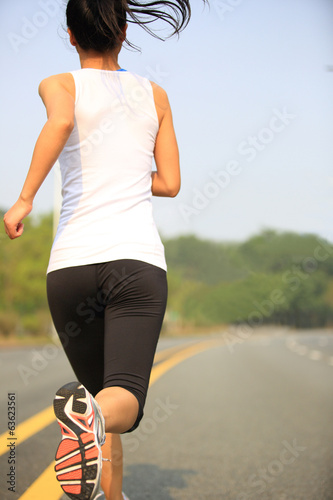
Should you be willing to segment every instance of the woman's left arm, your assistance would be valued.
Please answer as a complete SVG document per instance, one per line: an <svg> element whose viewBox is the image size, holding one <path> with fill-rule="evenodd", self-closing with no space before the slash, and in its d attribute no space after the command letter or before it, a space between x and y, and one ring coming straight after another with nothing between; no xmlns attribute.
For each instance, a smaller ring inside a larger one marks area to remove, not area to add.
<svg viewBox="0 0 333 500"><path fill-rule="evenodd" d="M22 235L24 226L22 220L31 212L33 205L33 201L37 192L58 158L68 139L74 127L74 96L70 81L67 74L50 77L42 81L39 87L39 93L46 107L48 119L41 132L37 140L34 150L29 170L19 198L9 211L5 214L4 219L5 229L8 236L12 239L16 238ZM72 76L69 77L73 80Z"/></svg>

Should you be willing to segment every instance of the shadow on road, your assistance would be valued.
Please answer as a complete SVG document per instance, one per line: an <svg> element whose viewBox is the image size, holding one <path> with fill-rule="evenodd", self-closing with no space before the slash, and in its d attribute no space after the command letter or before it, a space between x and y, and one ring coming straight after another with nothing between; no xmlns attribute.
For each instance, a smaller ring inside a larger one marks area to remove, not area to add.
<svg viewBox="0 0 333 500"><path fill-rule="evenodd" d="M187 488L186 476L196 474L196 471L187 469L162 469L156 465L146 464L139 464L126 466L125 471L123 488L125 492L131 500L146 500L150 499L167 500L173 500L170 491L172 489L183 489Z"/></svg>

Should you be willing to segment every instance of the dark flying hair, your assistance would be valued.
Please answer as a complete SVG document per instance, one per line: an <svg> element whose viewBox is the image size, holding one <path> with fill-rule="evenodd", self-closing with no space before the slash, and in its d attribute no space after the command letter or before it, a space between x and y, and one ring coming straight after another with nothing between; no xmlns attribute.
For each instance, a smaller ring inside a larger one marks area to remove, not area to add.
<svg viewBox="0 0 333 500"><path fill-rule="evenodd" d="M170 36L180 33L187 25L191 16L191 9L189 0L146 1L142 2L131 0L69 0L66 11L67 25L72 32L79 46L84 50L92 49L98 52L104 52L115 49L124 38L122 32L127 22L138 24L150 34L155 37L163 40L164 38L156 34L150 26L155 20L161 20L167 23L172 29ZM126 39L128 46L136 47ZM208 4L207 0L202 1Z"/></svg>

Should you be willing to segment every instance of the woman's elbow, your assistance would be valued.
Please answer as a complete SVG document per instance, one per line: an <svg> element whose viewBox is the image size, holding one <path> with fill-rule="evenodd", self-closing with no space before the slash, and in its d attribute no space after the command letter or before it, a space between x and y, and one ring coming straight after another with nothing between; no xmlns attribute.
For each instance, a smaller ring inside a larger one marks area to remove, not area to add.
<svg viewBox="0 0 333 500"><path fill-rule="evenodd" d="M73 120L69 118L68 119L64 119L59 121L58 123L59 127L63 129L66 132L71 133L74 128L74 120Z"/></svg>
<svg viewBox="0 0 333 500"><path fill-rule="evenodd" d="M180 186L181 188L180 182L179 182L172 185L168 186L167 192L167 196L172 198L176 197L180 190Z"/></svg>
<svg viewBox="0 0 333 500"><path fill-rule="evenodd" d="M67 133L71 133L74 127L74 119L73 119L69 117L50 117L48 120L49 124L60 131Z"/></svg>

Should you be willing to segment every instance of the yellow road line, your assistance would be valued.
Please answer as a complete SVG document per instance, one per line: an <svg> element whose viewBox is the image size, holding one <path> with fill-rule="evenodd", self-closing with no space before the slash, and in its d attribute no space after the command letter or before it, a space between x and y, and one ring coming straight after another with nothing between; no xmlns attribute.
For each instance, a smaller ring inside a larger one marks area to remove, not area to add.
<svg viewBox="0 0 333 500"><path fill-rule="evenodd" d="M55 418L52 405L33 416L29 418L20 424L16 427L15 436L17 439L17 445L18 445L43 429L53 422ZM0 456L8 451L7 445L9 436L8 431L0 436Z"/></svg>
<svg viewBox="0 0 333 500"><path fill-rule="evenodd" d="M183 349L170 357L170 358L154 367L153 368L150 379L150 386L157 380L165 373L172 368L181 362L190 357L212 347L218 343L221 343L214 340L209 340L207 341L203 341L199 343Z"/></svg>
<svg viewBox="0 0 333 500"><path fill-rule="evenodd" d="M46 498L49 500L59 500L64 494L55 476L54 469L55 462L53 461L47 468L32 484L18 500L43 500ZM162 375L175 366L185 360L216 345L222 343L215 340L208 340L193 345L173 354L165 361L153 367L150 379L149 387L150 386L155 383ZM175 348L170 349L175 350Z"/></svg>
<svg viewBox="0 0 333 500"><path fill-rule="evenodd" d="M39 432L56 420L54 414L53 407L52 405L36 414L23 422L16 427L15 436L17 439L17 444L20 444L35 434ZM155 356L154 361L158 362L170 355L173 351L177 351L181 348L178 346L159 351ZM9 436L8 431L0 435L0 457L8 451L7 445Z"/></svg>
<svg viewBox="0 0 333 500"><path fill-rule="evenodd" d="M184 349L184 347L183 345L179 345L177 346L176 346L161 350L161 351L156 352L154 359L154 363L157 363L163 360L168 357L172 354L176 352Z"/></svg>
<svg viewBox="0 0 333 500"><path fill-rule="evenodd" d="M54 469L55 462L52 462L30 487L26 491L18 500L59 500L64 494L62 489L56 478L56 475Z"/></svg>

